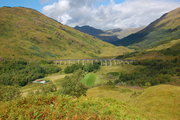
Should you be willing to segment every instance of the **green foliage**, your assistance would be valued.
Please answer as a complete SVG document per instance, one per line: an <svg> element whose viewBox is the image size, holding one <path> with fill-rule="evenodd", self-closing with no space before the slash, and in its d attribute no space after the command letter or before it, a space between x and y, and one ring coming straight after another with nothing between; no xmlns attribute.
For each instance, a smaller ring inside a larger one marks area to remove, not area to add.
<svg viewBox="0 0 180 120"><path fill-rule="evenodd" d="M84 85L88 87L92 87L96 85L95 84L97 78L96 74L92 73L89 73L85 75L85 76L81 81Z"/></svg>
<svg viewBox="0 0 180 120"><path fill-rule="evenodd" d="M115 87L115 85L113 81L109 80L106 84L107 85L112 86L110 87Z"/></svg>
<svg viewBox="0 0 180 120"><path fill-rule="evenodd" d="M37 63L40 64L53 64L53 61L41 60Z"/></svg>
<svg viewBox="0 0 180 120"><path fill-rule="evenodd" d="M80 70L76 71L72 76L67 76L65 77L63 82L62 83L62 88L63 86L62 92L63 94L73 96L79 97L83 95L86 95L87 88L81 83L81 80L84 76L84 71Z"/></svg>
<svg viewBox="0 0 180 120"><path fill-rule="evenodd" d="M115 83L127 83L131 85L134 85L147 86L160 84L170 82L173 80L172 77L174 75L180 76L179 75L179 70L180 64L179 60L176 59L171 61L155 60L150 60L138 61L133 64L138 65L143 65L144 67L144 68L139 69L132 73L120 73L119 78L120 79L115 80Z"/></svg>
<svg viewBox="0 0 180 120"><path fill-rule="evenodd" d="M64 70L64 71L66 74L75 72L75 71L83 68L83 65L81 64L74 64L70 66L67 66Z"/></svg>
<svg viewBox="0 0 180 120"><path fill-rule="evenodd" d="M0 64L0 84L7 85L15 85L24 86L30 82L31 82L37 79L41 78L45 76L45 74L54 73L60 71L60 68L57 67L51 64L47 64L31 63L21 60L13 60L11 61L2 61Z"/></svg>
<svg viewBox="0 0 180 120"><path fill-rule="evenodd" d="M8 101L16 99L22 96L21 95L19 88L18 88L14 86L0 86L0 101Z"/></svg>
<svg viewBox="0 0 180 120"><path fill-rule="evenodd" d="M83 64L72 64L71 66L67 66L64 70L64 71L66 74L75 72L76 71L80 69L85 71L86 72L90 72L98 70L100 67L100 63L96 62L92 64L81 65Z"/></svg>
<svg viewBox="0 0 180 120"><path fill-rule="evenodd" d="M83 70L87 72L90 72L98 70L100 67L100 63L96 62L92 64L88 64L84 65Z"/></svg>
<svg viewBox="0 0 180 120"><path fill-rule="evenodd" d="M41 65L42 69L43 69L45 74L50 74L59 72L61 69L58 67L52 64L43 64L45 65Z"/></svg>
<svg viewBox="0 0 180 120"><path fill-rule="evenodd" d="M136 65L142 65L148 67L146 68L152 70L148 72L153 75L158 73L159 74L169 74L173 75L174 74L178 75L179 73L179 71L177 71L180 66L180 60L178 59L175 59L171 60L148 60L138 61L133 64Z"/></svg>
<svg viewBox="0 0 180 120"><path fill-rule="evenodd" d="M115 79L120 76L118 75L121 73L117 72L109 72L108 74L107 72L107 77L110 79Z"/></svg>
<svg viewBox="0 0 180 120"><path fill-rule="evenodd" d="M47 94L52 93L57 91L57 87L51 82L50 83L42 84L42 86L34 93L37 94Z"/></svg>

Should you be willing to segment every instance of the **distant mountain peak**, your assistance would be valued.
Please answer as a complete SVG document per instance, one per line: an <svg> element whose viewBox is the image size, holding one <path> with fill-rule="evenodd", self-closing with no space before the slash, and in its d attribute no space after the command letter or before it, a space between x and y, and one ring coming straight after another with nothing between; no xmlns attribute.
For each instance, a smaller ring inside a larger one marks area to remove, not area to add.
<svg viewBox="0 0 180 120"><path fill-rule="evenodd" d="M90 35L95 36L99 34L103 34L105 32L103 30L99 29L93 27L88 25L84 25L84 26L79 27L81 26L75 26L74 28L82 32L86 33Z"/></svg>
<svg viewBox="0 0 180 120"><path fill-rule="evenodd" d="M96 37L102 40L112 44L116 45L116 41L118 41L122 38L128 36L128 35L136 32L143 29L142 27L138 28L133 28L135 29L131 28L127 29L124 30L120 28L117 28L104 31L100 29L98 29L88 25L84 25L86 26L80 26L82 27L78 26L74 27L76 29L80 31Z"/></svg>

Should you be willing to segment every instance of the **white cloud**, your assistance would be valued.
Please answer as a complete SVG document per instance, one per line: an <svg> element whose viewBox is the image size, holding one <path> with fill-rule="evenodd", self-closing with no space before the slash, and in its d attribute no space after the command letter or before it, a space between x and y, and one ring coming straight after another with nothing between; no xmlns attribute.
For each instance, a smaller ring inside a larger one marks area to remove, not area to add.
<svg viewBox="0 0 180 120"><path fill-rule="evenodd" d="M123 2L118 4L113 1L115 0L108 0L110 4L106 5L96 5L100 2L102 2L105 0L58 0L60 1L54 3L50 5L48 5L43 8L43 12L48 16L53 18L64 24L72 26L78 25L82 26L83 25L89 25L93 26L97 28L106 29L118 28L122 28L137 27L147 25L158 18L165 13L170 11L178 7L180 7L180 3L175 0L126 0Z"/></svg>

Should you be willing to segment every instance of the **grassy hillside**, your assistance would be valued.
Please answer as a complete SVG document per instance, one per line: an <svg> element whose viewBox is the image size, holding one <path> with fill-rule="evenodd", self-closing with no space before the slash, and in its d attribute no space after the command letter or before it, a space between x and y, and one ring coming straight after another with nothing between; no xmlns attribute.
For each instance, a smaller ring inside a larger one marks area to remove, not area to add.
<svg viewBox="0 0 180 120"><path fill-rule="evenodd" d="M99 40L89 35L80 32L74 29L67 26L63 25L52 19L34 10L26 8L14 7L13 8L7 7L2 7L0 10L0 42L1 40L0 49L0 58L13 58L36 59L48 59L71 58L92 58L102 56L113 56L109 53L106 53L106 49L111 49L111 51L107 51L113 53L113 55L121 54L125 52L129 51L129 49L125 48L119 48ZM123 51L118 50L120 49Z"/></svg>
<svg viewBox="0 0 180 120"><path fill-rule="evenodd" d="M119 86L113 87L103 86L90 89L88 91L87 95L90 97L107 98L115 99L119 101L123 101L138 109L143 115L147 120L178 120L180 116L179 112L180 110L180 95L178 94L180 91L180 87L169 85L157 85L159 86L155 86L144 89L137 87L123 87Z"/></svg>
<svg viewBox="0 0 180 120"><path fill-rule="evenodd" d="M179 39L180 33L180 8L178 8L164 15L160 18L157 20L153 22L148 26L144 29L140 31L125 38L124 38L117 42L118 45L133 46L133 47L144 48L151 48L151 47L159 45L170 41L173 40Z"/></svg>
<svg viewBox="0 0 180 120"><path fill-rule="evenodd" d="M175 48L174 46L178 46L176 45L180 44L180 39L176 40L173 40L169 42L155 47L148 49L146 50L149 51L157 51L164 50L170 48L168 49ZM180 49L180 48L179 47L179 49Z"/></svg>
<svg viewBox="0 0 180 120"><path fill-rule="evenodd" d="M173 40L164 44L162 44L158 46L148 49L147 49L144 51L138 51L134 52L124 55L118 57L118 58L125 59L142 60L149 60L147 59L156 60L167 60L180 59L180 41L179 39L177 40Z"/></svg>
<svg viewBox="0 0 180 120"><path fill-rule="evenodd" d="M15 119L26 120L28 119L35 120L39 119L44 120L50 119L53 120L57 119L70 120L91 120L89 119L96 120L115 120L119 119L124 120L143 120L143 118L138 116L140 114L127 104L121 102L117 102L116 100L111 99L89 98L84 97L78 98L74 98L66 96L54 95L49 95L47 96L39 96L29 97L10 102L6 104L2 105L0 104L1 109L0 110L0 119L3 120L11 120Z"/></svg>
<svg viewBox="0 0 180 120"><path fill-rule="evenodd" d="M152 118L149 120L156 120L160 119L167 120L178 120L180 117L180 113L177 111L180 111L180 95L178 94L180 91L180 87L176 86L166 85L159 85L157 86L151 87L147 89L140 95L136 98L134 103L136 107L137 107L143 111L144 115L148 116L146 117L148 118Z"/></svg>

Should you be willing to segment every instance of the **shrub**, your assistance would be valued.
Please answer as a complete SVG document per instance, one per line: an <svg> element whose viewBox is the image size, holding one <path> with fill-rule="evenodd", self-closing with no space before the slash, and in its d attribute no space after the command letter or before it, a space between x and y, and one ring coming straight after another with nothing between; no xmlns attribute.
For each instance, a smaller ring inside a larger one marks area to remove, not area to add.
<svg viewBox="0 0 180 120"><path fill-rule="evenodd" d="M74 64L70 66L67 66L64 70L64 71L66 74L75 72L76 71L80 69L85 71L86 72L90 72L98 70L100 67L100 63L98 62L94 62L96 63L90 64L90 63L85 65L79 64Z"/></svg>
<svg viewBox="0 0 180 120"><path fill-rule="evenodd" d="M64 70L64 71L66 74L75 72L75 71L83 68L82 64L74 64L70 66L67 66Z"/></svg>
<svg viewBox="0 0 180 120"><path fill-rule="evenodd" d="M8 101L13 100L17 98L21 97L20 91L17 87L13 86L0 86L0 101Z"/></svg>
<svg viewBox="0 0 180 120"><path fill-rule="evenodd" d="M145 85L146 86L148 87L152 85L151 84L150 82L146 82Z"/></svg>
<svg viewBox="0 0 180 120"><path fill-rule="evenodd" d="M107 85L116 87L115 86L114 81L113 83L110 79L106 84Z"/></svg>
<svg viewBox="0 0 180 120"><path fill-rule="evenodd" d="M179 71L177 70L179 67L179 61L176 59L171 61L155 60L147 60L139 61L135 62L135 65L143 65L144 67L140 69L137 69L135 72L127 74L128 73L120 73L119 78L120 79L115 80L116 85L117 83L126 82L127 84L134 85L145 86L156 85L169 82L172 81L172 75L179 75Z"/></svg>
<svg viewBox="0 0 180 120"><path fill-rule="evenodd" d="M83 70L87 72L91 72L99 69L100 68L100 64L98 62L94 62L96 63L84 65Z"/></svg>
<svg viewBox="0 0 180 120"><path fill-rule="evenodd" d="M50 64L44 64L46 65L41 65L42 69L43 69L45 74L50 74L59 72L61 69L58 67L54 65Z"/></svg>
<svg viewBox="0 0 180 120"><path fill-rule="evenodd" d="M111 79L115 80L119 78L120 73L118 72L109 72L109 74L108 72L106 76L110 79Z"/></svg>
<svg viewBox="0 0 180 120"><path fill-rule="evenodd" d="M83 95L86 95L87 88L81 83L81 80L84 76L84 71L80 70L76 71L72 76L66 76L63 82L62 83L62 88L63 86L62 93L67 95L79 97Z"/></svg>
<svg viewBox="0 0 180 120"><path fill-rule="evenodd" d="M49 82L51 83L44 84L34 93L37 94L46 94L54 92L58 91L57 90L57 88L53 83Z"/></svg>

